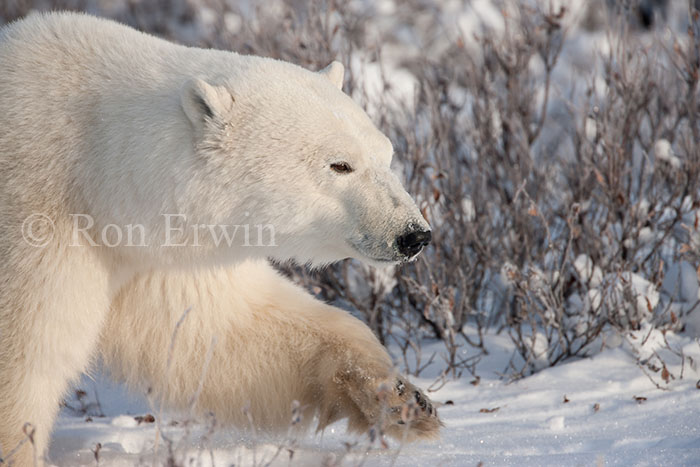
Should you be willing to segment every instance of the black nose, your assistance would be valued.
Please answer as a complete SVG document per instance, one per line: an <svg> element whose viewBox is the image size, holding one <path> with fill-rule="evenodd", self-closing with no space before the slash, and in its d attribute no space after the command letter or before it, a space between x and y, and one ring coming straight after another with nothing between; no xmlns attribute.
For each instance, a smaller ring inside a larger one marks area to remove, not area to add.
<svg viewBox="0 0 700 467"><path fill-rule="evenodd" d="M403 255L409 258L417 254L426 246L431 242L431 231L424 231L421 230L417 231L412 231L402 235L396 239L399 252Z"/></svg>

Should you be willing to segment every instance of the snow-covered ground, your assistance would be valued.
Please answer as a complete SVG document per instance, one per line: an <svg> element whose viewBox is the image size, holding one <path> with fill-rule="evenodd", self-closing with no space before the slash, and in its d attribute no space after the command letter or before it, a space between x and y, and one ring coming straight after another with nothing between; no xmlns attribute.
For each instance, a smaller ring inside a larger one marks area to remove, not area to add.
<svg viewBox="0 0 700 467"><path fill-rule="evenodd" d="M508 336L487 335L488 355L477 365L478 385L469 375L448 383L431 395L435 401L453 403L439 408L446 426L441 440L402 446L390 439L388 450L377 446L368 450L368 440L347 436L342 421L318 435L310 433L298 437L291 462L285 445L270 465L393 465L429 466L524 465L630 465L669 466L700 465L700 374L700 342L695 338L667 333L667 342L686 361L664 349L663 336L655 330L640 347L648 332L639 330L629 341L603 351L593 358L573 361L509 384L499 376L514 353ZM150 409L145 397L135 397L98 375L95 381L84 379L79 386L88 392L85 401L94 402L96 390L105 417L77 415L65 409L56 426L51 447L51 461L60 466L95 465L94 447L101 442L99 466L149 465L153 464L156 442L156 423L138 422L134 417L153 414L159 417L166 437L172 440L178 465L267 465L285 440L263 435L255 437L228 427L212 426L211 421L183 423L182 418ZM667 364L669 384L664 383L662 372L643 371L636 364L638 354L645 358L655 352ZM437 364L415 381L425 388L432 384ZM162 460L167 452L166 443L159 436L158 451ZM348 454L345 442L359 442ZM441 350L439 343L423 351Z"/></svg>

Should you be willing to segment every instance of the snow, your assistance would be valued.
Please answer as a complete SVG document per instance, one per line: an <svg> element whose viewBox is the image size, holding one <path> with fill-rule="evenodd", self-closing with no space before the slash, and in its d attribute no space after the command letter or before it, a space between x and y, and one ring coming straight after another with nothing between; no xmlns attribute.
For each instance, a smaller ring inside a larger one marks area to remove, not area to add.
<svg viewBox="0 0 700 467"><path fill-rule="evenodd" d="M357 77L357 89L353 96L356 101L366 103L366 111L371 116L376 116L382 104L392 109L412 108L416 91L418 85L415 77L407 70L394 67L389 63L380 64L372 61L361 53L357 53L352 56L351 64L353 75ZM385 86L385 76L390 76L390 86Z"/></svg>
<svg viewBox="0 0 700 467"><path fill-rule="evenodd" d="M666 293L676 300L695 303L700 297L699 292L698 273L694 267L687 261L682 261L678 263L672 263L669 267L665 275L662 287Z"/></svg>
<svg viewBox="0 0 700 467"><path fill-rule="evenodd" d="M591 286L596 287L602 282L602 272L599 267L594 266L592 259L587 255L581 253L574 262L574 267L579 276L582 281L590 284Z"/></svg>
<svg viewBox="0 0 700 467"><path fill-rule="evenodd" d="M462 210L464 217L467 222L472 222L476 216L476 212L473 201L469 198L464 198L462 201Z"/></svg>
<svg viewBox="0 0 700 467"><path fill-rule="evenodd" d="M503 17L494 3L489 0L475 0L466 4L462 13L457 20L461 34L466 46L473 52L478 52L475 37L483 34L484 29L489 30L497 34L502 34L505 28Z"/></svg>
<svg viewBox="0 0 700 467"><path fill-rule="evenodd" d="M654 143L654 153L656 157L660 160L665 161L675 168L680 168L682 163L678 157L674 155L672 147L669 141L665 139L660 139Z"/></svg>
<svg viewBox="0 0 700 467"><path fill-rule="evenodd" d="M393 465L431 466L498 465L632 465L675 466L700 464L700 392L696 385L700 377L700 344L697 339L667 332L665 338L660 332L643 328L630 336L627 342L616 348L608 348L592 358L571 361L510 383L501 377L515 350L508 336L491 333L485 337L489 354L475 367L479 380L466 375L430 394L433 399L443 404L439 412L445 423L441 440L404 445L390 440L388 450L376 446L364 453L368 446L367 438L347 435L342 421L318 435L308 433L297 437L291 464L285 447L270 465L320 465L332 459L340 465L386 466ZM51 460L58 466L95 465L94 448L100 442L100 466L117 466L152 463L157 445L159 460L164 461L167 451L166 438L174 441L176 460L186 465L265 465L277 453L285 438L262 434L255 435L224 426L214 426L206 420L194 423L171 413L159 414L150 408L146 397L136 398L98 373L95 386L87 377L80 383L92 401L96 389L106 417L86 417L64 411L57 423L51 448ZM662 358L669 372L668 385L660 374L637 366L638 358L655 358L654 354ZM413 381L425 388L432 386L442 363L435 363ZM155 423L139 422L133 416L152 414L162 419ZM442 344L433 342L424 348L424 353L440 352ZM685 362L666 349L665 343L685 357ZM347 455L345 442L358 443ZM158 424L165 436L156 437Z"/></svg>

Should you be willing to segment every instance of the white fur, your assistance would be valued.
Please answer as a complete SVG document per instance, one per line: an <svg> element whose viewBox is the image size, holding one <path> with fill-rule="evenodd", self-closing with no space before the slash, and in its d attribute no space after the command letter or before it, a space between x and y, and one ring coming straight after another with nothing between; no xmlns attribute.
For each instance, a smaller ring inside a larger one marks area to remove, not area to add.
<svg viewBox="0 0 700 467"><path fill-rule="evenodd" d="M281 393L280 404L312 387L346 400L362 399L363 426L376 420L375 386L334 383L348 358L367 368L373 382L388 378L390 364L385 352L360 323L313 300L266 269L265 257L321 264L352 256L379 263L402 261L394 240L411 225L429 228L390 169L392 146L348 96L341 92L342 66L335 64L317 74L280 61L175 45L115 23L84 15L63 13L31 16L0 30L0 333L0 448L6 453L23 438L22 424L32 422L38 454L44 453L55 413L68 382L85 368L99 343L110 363L132 383L157 385L169 401L179 405L197 377L200 363L185 346L176 368L181 383L174 385L163 375L164 342L172 332L172 319L185 305L193 307L193 319L201 320L201 330L191 329L180 345L202 346L216 329L222 332L213 362L212 384L204 386L202 404L229 414L224 417L236 422L235 409L251 390L257 395L252 402L276 408L259 412L262 422L279 422L274 398ZM272 225L275 231L275 246L217 245L209 235L194 238L198 225ZM53 220L53 240L42 249L30 245L22 237L23 220L38 212ZM307 361L308 372L297 372L279 380L271 375L280 369L261 360L274 353L284 363L294 354ZM107 226L143 225L144 246L124 246ZM76 236L73 213L88 215L95 221L85 234L119 244L112 248L93 244L84 236ZM191 246L163 246L167 235L163 214L173 214L183 233L178 240ZM340 359L315 357L331 335L338 339ZM287 325L311 334L307 342L297 334L291 349L281 347ZM352 174L338 174L329 167L341 160L353 166ZM19 451L18 465L30 464L30 449ZM153 338L127 339L149 328ZM262 390L272 380L282 383L284 389ZM346 329L333 326L334 318L350 323ZM250 365L268 369L258 374L250 373ZM288 291L282 296L271 295L273 287ZM337 412L354 420L349 408ZM229 347L235 355L220 362ZM223 383L231 386L231 394L220 390ZM316 405L321 414L335 413ZM369 347L356 346L354 336Z"/></svg>

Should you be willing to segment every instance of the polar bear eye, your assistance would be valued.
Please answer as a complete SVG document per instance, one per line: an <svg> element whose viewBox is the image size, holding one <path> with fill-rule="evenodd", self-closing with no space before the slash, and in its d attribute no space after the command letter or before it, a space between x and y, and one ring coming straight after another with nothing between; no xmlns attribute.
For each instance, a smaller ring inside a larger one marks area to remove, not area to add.
<svg viewBox="0 0 700 467"><path fill-rule="evenodd" d="M331 169L337 173L344 174L350 173L353 172L353 168L346 162L340 162L336 163L332 163L330 166Z"/></svg>

